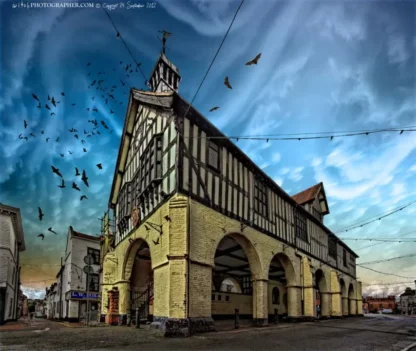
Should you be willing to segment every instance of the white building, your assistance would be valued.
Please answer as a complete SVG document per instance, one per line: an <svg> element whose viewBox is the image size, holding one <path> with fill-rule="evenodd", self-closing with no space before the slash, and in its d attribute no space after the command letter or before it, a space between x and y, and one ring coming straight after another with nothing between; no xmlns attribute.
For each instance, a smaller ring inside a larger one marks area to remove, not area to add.
<svg viewBox="0 0 416 351"><path fill-rule="evenodd" d="M52 285L47 296L47 306L49 318L69 320L71 322L79 321L85 319L87 308L87 291L88 292L91 315L90 319L96 319L98 315L100 298L100 238L74 231L70 225L68 232L66 250L62 266L57 275L57 279L56 283ZM92 269L89 275L89 286L87 290L87 275L85 268L87 265L84 259L89 254L93 259L91 266Z"/></svg>
<svg viewBox="0 0 416 351"><path fill-rule="evenodd" d="M400 297L399 308L402 314L416 314L416 289L414 289L414 290L409 287L405 288L405 292L400 295Z"/></svg>
<svg viewBox="0 0 416 351"><path fill-rule="evenodd" d="M19 265L20 253L25 250L24 236L20 211L20 209L0 204L0 326L9 320L16 320L18 317L18 312L20 277L20 269Z"/></svg>

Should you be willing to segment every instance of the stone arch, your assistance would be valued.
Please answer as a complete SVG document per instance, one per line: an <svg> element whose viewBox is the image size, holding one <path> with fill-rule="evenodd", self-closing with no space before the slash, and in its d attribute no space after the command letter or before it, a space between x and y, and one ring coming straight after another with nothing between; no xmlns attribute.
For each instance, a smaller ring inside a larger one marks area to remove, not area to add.
<svg viewBox="0 0 416 351"><path fill-rule="evenodd" d="M297 283L298 279L296 273L295 266L291 259L283 252L279 252L273 255L269 263L268 271L268 313L269 319L274 318L275 308L280 316L297 317L301 316L301 288ZM279 290L280 299L277 306L273 302L273 290L276 286Z"/></svg>
<svg viewBox="0 0 416 351"><path fill-rule="evenodd" d="M339 281L341 296L341 315L344 316L348 315L349 306L348 299L348 295L347 286L343 278L340 278Z"/></svg>
<svg viewBox="0 0 416 351"><path fill-rule="evenodd" d="M348 314L351 315L356 315L357 313L357 304L355 291L353 283L352 282L349 284L348 291Z"/></svg>
<svg viewBox="0 0 416 351"><path fill-rule="evenodd" d="M126 250L126 254L124 255L124 259L122 271L122 280L126 281L130 280L136 255L143 245L147 245L149 249L150 253L150 257L152 257L151 246L145 239L139 238L138 239L130 241L130 243Z"/></svg>
<svg viewBox="0 0 416 351"><path fill-rule="evenodd" d="M262 265L254 242L253 244L250 239L240 233L232 232L234 233L225 233L221 236L219 238L214 245L214 249L210 256L211 256L211 264L214 268L215 264L215 256L218 248L221 243L224 239L228 237L233 239L237 244L241 246L249 262L250 268L251 273L254 279L259 279L262 275L263 270L262 269Z"/></svg>
<svg viewBox="0 0 416 351"><path fill-rule="evenodd" d="M314 304L316 316L329 317L330 315L330 310L331 296L328 289L327 278L326 280L325 274L323 270L319 268L315 272L313 285L314 283L315 299Z"/></svg>

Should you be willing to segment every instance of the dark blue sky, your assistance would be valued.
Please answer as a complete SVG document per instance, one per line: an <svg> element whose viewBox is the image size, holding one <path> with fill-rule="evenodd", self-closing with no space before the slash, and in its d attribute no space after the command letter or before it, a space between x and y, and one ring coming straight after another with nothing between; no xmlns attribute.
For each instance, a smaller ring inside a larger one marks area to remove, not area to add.
<svg viewBox="0 0 416 351"><path fill-rule="evenodd" d="M50 284L55 275L64 251L68 226L88 234L99 234L99 219L106 209L123 125L129 87L144 88L144 76L135 72L126 77L125 66L133 61L101 8L17 8L17 2L3 1L1 5L0 170L0 202L22 208L27 249L23 256L23 283L26 288L38 289ZM194 104L203 113L227 135L252 135L372 129L416 125L415 108L415 2L335 1L296 1L246 0L224 45ZM290 141L239 141L238 145L284 189L292 195L320 181L324 182L331 212L325 223L334 231L416 199L416 139L410 132L401 135L383 134L334 140ZM179 92L188 100L192 99L231 21L239 1L158 1L154 8L118 8L108 11L147 77L150 73L159 53L158 30L164 29L174 33L169 39L167 55L179 68L182 78ZM384 237L402 235L413 230L416 204L396 215L353 232L343 233L345 237ZM382 244L376 249L357 250L362 262L414 252L414 244L398 244ZM416 260L412 258L374 266L378 271L398 271L405 276L414 276ZM104 80L102 87L115 85L114 98L106 104L101 91L88 87L93 80ZM404 280L359 270L359 276L364 282ZM110 129L99 128L101 136L85 137L84 130L90 131L93 126L87 119L103 120ZM88 173L90 188L85 187L75 174L75 166ZM44 107L48 94L59 101L53 115ZM67 188L59 189L60 178L52 173L51 165L59 168L65 179ZM262 56L257 66L243 65L260 52ZM363 247L368 243L347 242L354 250ZM228 75L233 89L224 89L223 80ZM38 205L46 215L41 223L37 217ZM82 191L71 189L71 181L76 181ZM42 107L38 109L32 93L39 97ZM207 111L216 104L221 108L211 114ZM57 236L46 231L51 226L58 232ZM46 234L43 242L36 236L40 233ZM97 108L98 112L87 111L87 107ZM78 133L69 133L70 128L78 129ZM89 200L79 201L83 193ZM103 163L102 171L94 166ZM20 132L28 141L19 139Z"/></svg>

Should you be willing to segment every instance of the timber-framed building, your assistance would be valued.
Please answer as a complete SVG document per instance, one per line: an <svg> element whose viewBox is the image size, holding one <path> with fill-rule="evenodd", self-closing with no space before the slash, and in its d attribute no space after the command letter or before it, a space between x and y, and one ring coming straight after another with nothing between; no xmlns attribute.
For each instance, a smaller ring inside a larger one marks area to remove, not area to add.
<svg viewBox="0 0 416 351"><path fill-rule="evenodd" d="M213 330L217 319L232 318L237 307L241 318L251 318L255 326L266 325L276 312L280 318L292 320L315 318L320 310L321 317L337 317L362 314L361 283L356 280L356 254L323 224L323 219L329 212L323 183L318 184L292 197L281 188L199 112L180 96L178 89L181 78L179 71L162 52L152 72L150 80L151 92L131 89L127 111L108 207L113 211L116 228L112 248L104 255L102 291L102 318L110 324L134 323L138 310L140 320L149 319L168 335Z"/></svg>

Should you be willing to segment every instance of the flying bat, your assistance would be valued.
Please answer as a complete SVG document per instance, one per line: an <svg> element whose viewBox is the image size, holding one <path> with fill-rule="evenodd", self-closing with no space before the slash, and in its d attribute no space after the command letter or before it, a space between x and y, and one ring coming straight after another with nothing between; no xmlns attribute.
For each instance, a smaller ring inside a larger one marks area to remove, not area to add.
<svg viewBox="0 0 416 351"><path fill-rule="evenodd" d="M39 206L38 208L39 220L42 221L42 219L44 216L44 215L41 208Z"/></svg>
<svg viewBox="0 0 416 351"><path fill-rule="evenodd" d="M255 58L245 64L246 65L251 65L256 64L256 66L261 56L261 53L259 53Z"/></svg>

